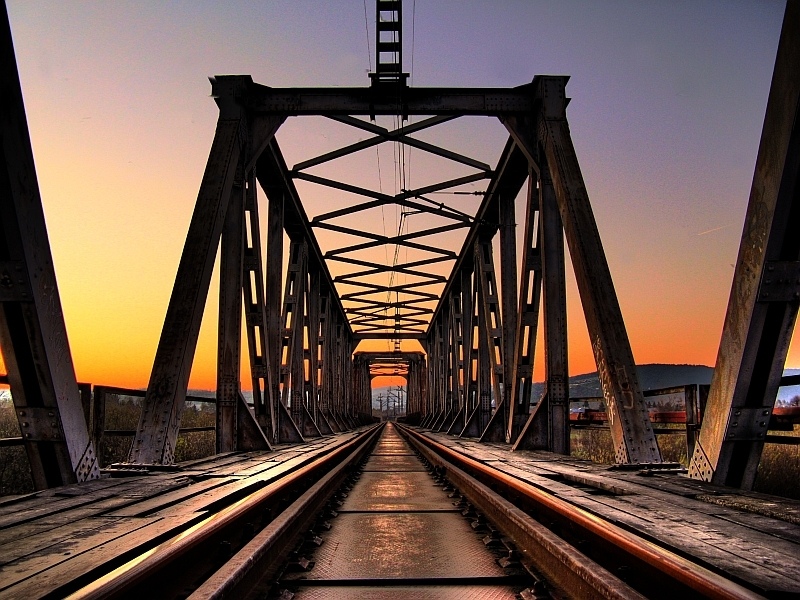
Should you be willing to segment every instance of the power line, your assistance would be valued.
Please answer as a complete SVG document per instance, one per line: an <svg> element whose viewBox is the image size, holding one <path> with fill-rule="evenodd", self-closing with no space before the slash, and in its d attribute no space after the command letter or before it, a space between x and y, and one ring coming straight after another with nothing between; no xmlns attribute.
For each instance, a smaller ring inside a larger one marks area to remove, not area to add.
<svg viewBox="0 0 800 600"><path fill-rule="evenodd" d="M364 5L365 27L366 35L367 39L368 59L368 64L370 72L372 71L371 58L371 48L369 34L369 29L367 11L366 0L364 0ZM413 60L413 49L412 51L412 62Z"/></svg>

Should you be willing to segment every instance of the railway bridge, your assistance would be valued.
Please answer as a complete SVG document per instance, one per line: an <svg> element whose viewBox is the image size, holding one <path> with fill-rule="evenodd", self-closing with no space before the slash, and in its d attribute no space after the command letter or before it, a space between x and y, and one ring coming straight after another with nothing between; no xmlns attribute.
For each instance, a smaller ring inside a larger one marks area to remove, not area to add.
<svg viewBox="0 0 800 600"><path fill-rule="evenodd" d="M798 382L782 373L800 301L800 200L798 196L800 65L800 1L788 1L731 296L710 390L685 394L692 451L688 471L662 459L567 121L568 77L543 75L514 88L414 88L403 70L401 0L376 0L375 70L362 88L273 88L241 75L214 76L210 86L220 114L127 461L101 466L96 449L103 432L103 391L77 384L52 264L8 22L4 19L0 52L3 150L0 262L0 340L21 437L5 442L24 445L37 492L0 501L0 596L97 597L142 595L211 597L273 594L277 597L483 597L798 597L800 506L751 492L781 386ZM571 458L564 239L568 247L599 375L616 464L612 469ZM200 326L218 251L220 256L215 456L175 465L175 453ZM387 142L451 166L445 179L392 194L326 176L325 165ZM497 118L510 136L493 166L414 136L467 115ZM288 119L324 116L367 138L288 166L274 135ZM403 422L385 425L373 418L371 378L388 373L406 379L407 393ZM348 200L309 219L295 182L319 186ZM475 181L486 185L470 210L433 199L436 192L461 193ZM416 224L386 235L375 216L386 207L399 207L402 219ZM538 339L544 352L543 393L534 395L534 352ZM249 361L253 400L243 395L240 367L244 347ZM387 341L395 351L360 350L359 343ZM394 116L394 128L378 126L377 116ZM266 235L260 231L259 205L266 213ZM522 248L517 248L516 224L523 224ZM419 343L418 352L400 348L407 340ZM382 248L393 248L394 257L384 262ZM521 193L525 214L515 211Z"/></svg>

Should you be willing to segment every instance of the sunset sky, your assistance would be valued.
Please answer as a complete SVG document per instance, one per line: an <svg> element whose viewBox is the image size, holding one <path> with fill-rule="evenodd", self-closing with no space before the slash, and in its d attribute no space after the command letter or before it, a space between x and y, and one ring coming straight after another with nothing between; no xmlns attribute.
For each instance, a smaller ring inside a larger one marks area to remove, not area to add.
<svg viewBox="0 0 800 600"><path fill-rule="evenodd" d="M414 86L517 86L540 74L570 75L568 120L638 363L714 364L750 188L784 8L783 1L498 1L404 0L404 66ZM366 86L374 57L374 0L173 1L46 2L35 0L7 0L35 159L74 363L80 381L134 387L146 386L184 240L214 132L217 113L207 76L249 73L256 82L271 86ZM472 119L444 131L438 141L494 165L508 135L496 119ZM336 134L323 119L290 119L276 135L290 165L319 152ZM190 387L213 389L216 357L216 294L213 282ZM569 290L570 371L574 374L595 370L577 293L573 283ZM313 216L326 207L311 190L306 210ZM386 191L396 184L385 171L378 182L374 163L369 173ZM800 343L794 343L787 366L800 368Z"/></svg>

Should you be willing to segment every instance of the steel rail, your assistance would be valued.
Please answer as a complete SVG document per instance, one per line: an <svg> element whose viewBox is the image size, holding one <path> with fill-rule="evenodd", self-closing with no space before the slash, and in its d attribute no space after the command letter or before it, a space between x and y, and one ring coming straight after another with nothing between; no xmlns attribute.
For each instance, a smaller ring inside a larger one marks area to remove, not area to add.
<svg viewBox="0 0 800 600"><path fill-rule="evenodd" d="M159 589L161 594L166 594L161 584L166 580L173 589L184 580L188 582L205 579L214 569L207 569L199 575L193 561L200 556L206 558L218 555L218 548L223 540L240 539L245 525L258 521L258 517L286 498L306 498L310 495L324 504L328 497L320 494L321 488L332 494L336 488L330 489L331 480L338 485L352 464L367 452L376 439L381 427L377 425L337 448L211 515L171 538L151 548L143 548L142 552L114 570L85 585L68 596L71 600L87 600L126 597L140 597L145 592ZM270 556L279 562L292 549L292 545L305 530L296 519L289 518L296 501L276 515L257 535L278 530L284 546L274 550ZM182 561L189 560L189 574L173 567Z"/></svg>
<svg viewBox="0 0 800 600"><path fill-rule="evenodd" d="M457 452L406 426L398 427L415 447L422 449L446 470L446 477L458 480L453 482L476 505L480 504L491 509L486 498L473 500L464 485L470 486L469 480L481 482L488 491L494 490L513 502L512 508L530 513L532 509L545 512L549 519L561 520L583 540L595 540L601 543L604 552L616 553L629 565L641 571L645 577L662 575L659 579L650 579L648 585L666 585L659 595L665 597L682 597L688 593L721 600L763 598L763 596L749 589L650 541L554 496L522 480L501 472L476 460ZM567 555L561 564L569 570L571 557ZM551 576L563 576L550 566L545 566L552 571ZM495 517L501 517L503 511L494 510ZM527 520L537 522L528 513ZM501 530L503 525L496 523Z"/></svg>
<svg viewBox="0 0 800 600"><path fill-rule="evenodd" d="M280 565L282 557L286 556L293 547L298 534L306 531L316 519L327 501L341 485L347 474L347 468L361 461L381 428L377 428L370 437L348 456L346 460L334 467L304 493L189 596L188 600L235 598L244 597L262 582L269 579Z"/></svg>

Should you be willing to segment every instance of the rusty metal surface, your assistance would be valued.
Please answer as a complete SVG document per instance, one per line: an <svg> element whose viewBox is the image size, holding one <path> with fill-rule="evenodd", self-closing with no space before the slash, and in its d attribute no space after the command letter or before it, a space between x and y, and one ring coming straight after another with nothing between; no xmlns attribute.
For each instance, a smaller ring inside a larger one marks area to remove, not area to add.
<svg viewBox="0 0 800 600"><path fill-rule="evenodd" d="M601 589L610 586L617 589L621 584L602 564L613 568L615 556L620 556L640 580L636 586L649 589L657 585L663 589L674 588L674 598L696 593L700 597L727 598L763 598L760 594L668 549L646 541L630 531L540 489L521 479L508 475L413 430L403 428L434 464L441 465L447 470L447 476L469 499L492 519L500 521L507 517L509 526L516 528L541 527L541 522L547 522L548 526L579 540L603 540L599 550L592 550L591 544L584 544L580 552L566 545L561 548L564 557L555 558L554 549L564 543L560 538L543 553L538 553L547 560L557 560L570 565L562 574L584 577L587 582L594 576ZM538 564L543 572L550 575L547 565ZM507 501L508 496L516 499L513 505ZM593 559L597 563L587 569ZM546 536L553 536L552 532L544 532ZM634 585L628 576L627 584ZM538 520L530 519L535 514Z"/></svg>
<svg viewBox="0 0 800 600"><path fill-rule="evenodd" d="M343 512L386 511L390 512L403 511L455 511L452 502L433 481L427 472L401 471L403 472L364 472L358 483L349 494L338 511Z"/></svg>
<svg viewBox="0 0 800 600"><path fill-rule="evenodd" d="M426 471L420 463L413 455L383 455L373 456L367 462L363 471L391 471L395 472L400 471Z"/></svg>
<svg viewBox="0 0 800 600"><path fill-rule="evenodd" d="M393 600L400 598L407 600L512 600L518 598L514 587L494 586L457 586L384 586L378 587L364 586L300 588L295 593L294 600L341 600L356 598L363 600Z"/></svg>
<svg viewBox="0 0 800 600"><path fill-rule="evenodd" d="M310 572L301 574L304 579L372 579L502 577L503 572L481 542L481 537L472 530L468 522L458 513L408 513L404 512L384 513L342 513L336 518L334 527L321 538L325 541L316 552L314 557L316 564Z"/></svg>
<svg viewBox="0 0 800 600"><path fill-rule="evenodd" d="M371 598L513 598L515 590L508 584L515 583L497 563L496 556L481 542L486 532L476 532L455 507L452 500L423 468L419 459L412 457L409 445L401 439L393 425L388 424L373 452L382 453L372 459L415 459L420 471L395 471L389 462L385 471L364 471L348 494L331 523L331 529L320 534L323 542L313 553L314 566L310 571L286 574L283 585L306 585L297 596L301 598L331 598L348 597Z"/></svg>

